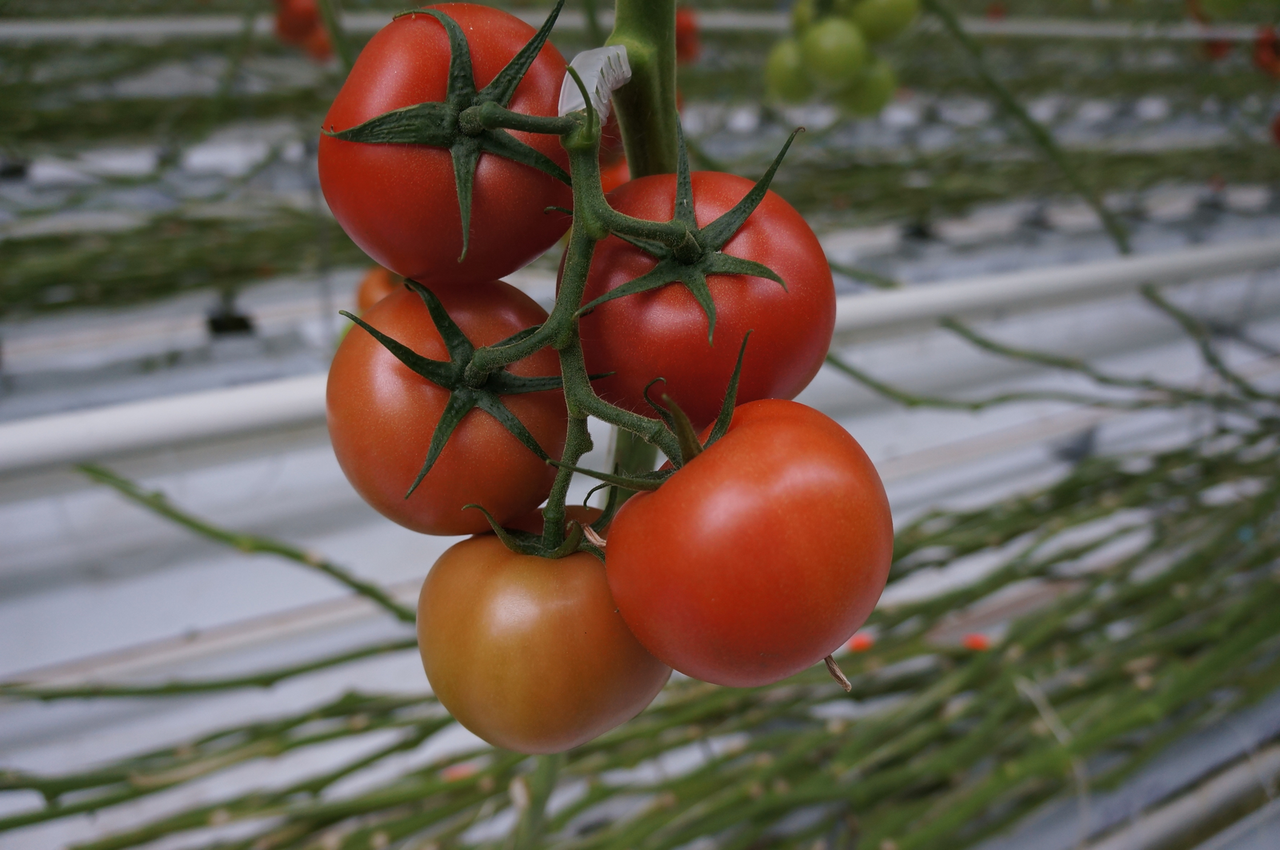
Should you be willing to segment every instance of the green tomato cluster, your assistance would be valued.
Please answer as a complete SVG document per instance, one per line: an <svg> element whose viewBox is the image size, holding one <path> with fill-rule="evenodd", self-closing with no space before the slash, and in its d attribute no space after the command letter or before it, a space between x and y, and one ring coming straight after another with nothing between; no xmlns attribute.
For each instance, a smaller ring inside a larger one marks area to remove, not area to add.
<svg viewBox="0 0 1280 850"><path fill-rule="evenodd" d="M765 73L769 96L782 102L797 103L816 97L831 101L850 114L868 116L878 114L890 101L897 87L896 73L885 59L874 55L873 47L897 37L913 22L919 11L919 0L795 0L791 13L792 35L774 46L766 62Z"/></svg>

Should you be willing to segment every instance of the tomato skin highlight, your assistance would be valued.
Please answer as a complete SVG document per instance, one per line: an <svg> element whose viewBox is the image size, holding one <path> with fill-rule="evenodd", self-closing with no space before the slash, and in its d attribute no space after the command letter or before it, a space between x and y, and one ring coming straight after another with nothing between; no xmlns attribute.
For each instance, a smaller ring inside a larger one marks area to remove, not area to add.
<svg viewBox="0 0 1280 850"><path fill-rule="evenodd" d="M763 263L786 281L786 289L773 280L741 275L711 275L707 281L717 312L713 344L707 343L708 316L685 286L675 284L605 302L579 321L586 364L592 374L615 373L592 383L602 398L636 413L653 414L644 397L644 388L658 376L667 382L653 387L653 399L670 394L698 428L714 420L731 377L744 336L751 331L738 392L739 403L764 398L793 398L810 382L824 361L835 325L835 294L830 269L816 236L800 214L772 190L723 249L723 253ZM613 235L597 245L584 296L584 304L652 269L657 263L651 255ZM625 214L652 221L670 221L675 201L675 175L655 175L632 180L608 195L611 206ZM748 179L716 172L696 172L691 176L697 225L704 226L732 208L754 185Z"/></svg>
<svg viewBox="0 0 1280 850"><path fill-rule="evenodd" d="M468 254L461 263L462 229L451 156L447 149L413 145L370 144L344 141L322 134L319 144L319 174L324 197L344 230L373 260L403 276L428 285L439 283L470 284L495 280L519 268L553 245L568 229L570 218L558 212L544 212L548 206L571 207L570 187L539 170L490 154L482 154L475 174ZM360 55L325 118L324 130L343 131L391 110L445 98L450 49L443 25L430 15L409 14L397 18L373 36ZM467 36L477 88L487 85L535 33L533 28L502 10L463 3L431 5L456 20ZM556 116L559 92L566 65L560 53L548 41L517 88L508 108L528 115ZM512 136L546 155L567 171L567 155L554 135L511 132Z"/></svg>
<svg viewBox="0 0 1280 850"><path fill-rule="evenodd" d="M530 512L547 496L556 472L483 411L471 410L454 431L432 470L408 499L404 497L426 458L433 431L448 399L448 391L412 372L362 328L352 328L339 346L330 369L325 403L330 435L339 464L357 492L381 514L410 529L429 534L474 534L490 529L480 510L462 510L471 503L483 505L501 523ZM524 293L500 281L435 292L452 318L476 347L496 342L546 319L546 312ZM418 294L402 288L378 301L363 317L370 325L426 357L448 361L447 351ZM563 395L559 390L502 397L507 407L520 419L549 456L561 455L568 427ZM556 353L548 347L510 367L511 373L524 376L559 375Z"/></svg>
<svg viewBox="0 0 1280 850"><path fill-rule="evenodd" d="M644 650L623 622L610 595L602 564L590 554L578 553L555 561L511 552L493 535L481 535L454 545L434 564L423 585L419 602L417 630L424 669L438 699L463 726L495 746L530 754L559 752L580 745L634 717L652 701L669 678L670 669Z"/></svg>
<svg viewBox="0 0 1280 850"><path fill-rule="evenodd" d="M655 656L682 673L715 684L739 687L767 685L806 669L842 646L869 617L885 585L892 557L893 531L888 502L877 472L857 442L839 424L811 408L791 401L763 400L740 406L726 435L678 471L657 490L636 495L621 508L609 530L606 566L610 588L622 615L641 643Z"/></svg>

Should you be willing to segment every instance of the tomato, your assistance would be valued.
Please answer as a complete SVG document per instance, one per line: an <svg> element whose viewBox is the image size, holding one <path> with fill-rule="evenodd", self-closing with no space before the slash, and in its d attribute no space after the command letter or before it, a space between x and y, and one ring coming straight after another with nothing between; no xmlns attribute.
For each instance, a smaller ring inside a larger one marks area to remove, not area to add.
<svg viewBox="0 0 1280 850"><path fill-rule="evenodd" d="M376 303L401 287L402 281L398 276L381 266L374 266L364 276L358 285L356 295L356 313L362 315L366 312Z"/></svg>
<svg viewBox="0 0 1280 850"><path fill-rule="evenodd" d="M767 58L765 68L766 85L770 96L784 102L795 103L806 100L814 94L815 88L803 66L799 43L794 39L785 39L774 45Z"/></svg>
<svg viewBox="0 0 1280 850"><path fill-rule="evenodd" d="M877 115L892 100L897 87L897 78L892 66L882 58L877 58L872 63L865 74L849 89L839 93L835 97L837 103L845 110L855 115L870 116Z"/></svg>
<svg viewBox="0 0 1280 850"><path fill-rule="evenodd" d="M1253 59L1256 67L1271 76L1280 78L1280 40L1275 29L1270 27L1264 27L1259 29L1254 42Z"/></svg>
<svg viewBox="0 0 1280 850"><path fill-rule="evenodd" d="M539 170L489 153L482 153L475 174L468 252L462 263L462 230L451 155L447 149L413 145L371 144L343 141L324 134L319 143L320 180L327 203L348 235L375 261L399 274L424 283L486 283L521 267L555 243L568 228L569 217L544 209L572 205L568 186ZM378 31L363 50L322 124L329 131L343 131L391 110L445 98L450 52L444 27L431 15L405 14ZM506 12L482 6L458 3L432 6L455 19L467 36L477 88L487 85L534 34L534 29ZM561 54L548 42L541 50L507 107L521 113L545 116L557 115L559 93L566 66ZM556 136L515 132L511 134L567 169L567 157Z"/></svg>
<svg viewBox="0 0 1280 850"><path fill-rule="evenodd" d="M276 0L275 32L280 41L289 44L302 45L316 28L323 29L316 0Z"/></svg>
<svg viewBox="0 0 1280 850"><path fill-rule="evenodd" d="M809 77L818 88L829 91L844 89L862 74L869 56L865 38L857 26L840 17L828 17L818 21L802 35L799 44L801 62Z"/></svg>
<svg viewBox="0 0 1280 850"><path fill-rule="evenodd" d="M608 193L630 180L630 172L628 162L624 156L609 166L602 167L601 174L602 187L604 192Z"/></svg>
<svg viewBox="0 0 1280 850"><path fill-rule="evenodd" d="M791 9L790 20L792 31L798 35L803 34L814 22L817 17L814 0L796 0Z"/></svg>
<svg viewBox="0 0 1280 850"><path fill-rule="evenodd" d="M775 281L746 275L709 275L707 284L717 311L713 345L708 343L708 317L688 289L679 283L605 302L580 319L580 332L587 365L592 374L615 373L592 383L602 398L635 412L653 414L644 397L644 387L659 376L667 380L652 397L670 394L698 427L714 420L735 366L744 335L751 330L738 392L738 401L795 396L809 383L824 361L834 327L835 295L830 270L816 236L796 210L771 191L723 249L724 254L764 263L786 282L786 290ZM597 245L584 296L585 304L650 270L657 264L651 255L613 235ZM675 174L646 176L626 183L609 195L610 205L627 215L656 222L672 218L676 188ZM697 171L691 176L697 225L704 226L732 208L754 185L738 175Z"/></svg>
<svg viewBox="0 0 1280 850"><path fill-rule="evenodd" d="M462 510L466 504L481 504L503 523L534 509L547 495L556 472L486 412L472 409L461 421L429 473L409 498L404 498L426 458L434 430L450 393L411 371L366 331L354 327L339 345L330 369L325 406L331 439L339 463L354 488L373 507L392 520L416 531L432 534L465 534L488 530L488 523L478 510ZM546 313L531 298L501 281L466 287L442 288L436 293L455 323L476 347L495 343L546 319ZM449 360L444 343L418 293L402 288L380 300L363 317L368 324L429 359ZM549 455L558 458L564 447L567 423L563 395L559 390L506 396L501 399ZM560 373L555 351L545 349L509 368L520 376L548 376Z"/></svg>
<svg viewBox="0 0 1280 850"><path fill-rule="evenodd" d="M690 9L686 7L678 7L675 14L676 42L676 55L678 63L685 64L695 62L701 50L699 27L696 14Z"/></svg>
<svg viewBox="0 0 1280 850"><path fill-rule="evenodd" d="M896 37L907 29L919 13L919 0L859 0L849 12L849 17L858 27L869 42L876 43L887 41Z"/></svg>
<svg viewBox="0 0 1280 850"><path fill-rule="evenodd" d="M332 45L327 30L322 26L317 26L306 38L302 44L305 51L314 59L319 62L327 61L333 54Z"/></svg>
<svg viewBox="0 0 1280 850"><path fill-rule="evenodd" d="M625 156L623 139L619 122L616 111L612 111L601 128L601 136L599 144L599 158L602 165L607 165L615 162L620 158Z"/></svg>
<svg viewBox="0 0 1280 850"><path fill-rule="evenodd" d="M480 535L454 545L434 564L423 585L418 606L417 632L424 669L438 699L463 726L495 746L530 754L558 752L580 745L634 717L652 701L668 679L671 670L647 652L627 628L610 594L604 568L594 556L580 552L555 561L511 552L493 535Z"/></svg>
<svg viewBox="0 0 1280 850"><path fill-rule="evenodd" d="M876 470L856 441L837 423L811 408L791 401L765 400L739 406L726 435L675 473L658 490L635 495L619 510L608 533L606 567L611 592L627 625L650 653L680 672L711 683L739 687L766 685L801 671L839 649L867 619L884 587L891 561L893 533L888 501Z"/></svg>

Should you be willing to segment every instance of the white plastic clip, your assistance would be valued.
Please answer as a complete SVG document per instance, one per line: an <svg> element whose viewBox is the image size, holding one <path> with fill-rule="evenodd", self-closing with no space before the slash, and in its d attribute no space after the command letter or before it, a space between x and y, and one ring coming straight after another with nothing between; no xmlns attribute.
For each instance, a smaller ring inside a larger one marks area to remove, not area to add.
<svg viewBox="0 0 1280 850"><path fill-rule="evenodd" d="M625 46L614 45L580 52L569 65L578 73L590 95L592 105L603 123L610 114L612 93L631 79L631 71ZM572 77L566 74L562 83L559 101L559 116L586 108L581 92Z"/></svg>

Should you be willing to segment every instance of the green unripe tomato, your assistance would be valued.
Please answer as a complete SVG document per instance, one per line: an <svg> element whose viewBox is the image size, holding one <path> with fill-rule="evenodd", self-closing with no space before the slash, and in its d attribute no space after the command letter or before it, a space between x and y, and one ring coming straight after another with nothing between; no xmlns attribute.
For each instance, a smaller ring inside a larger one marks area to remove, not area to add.
<svg viewBox="0 0 1280 850"><path fill-rule="evenodd" d="M848 13L849 19L855 23L869 42L877 43L893 39L907 29L919 13L919 0L858 0Z"/></svg>
<svg viewBox="0 0 1280 850"><path fill-rule="evenodd" d="M767 88L771 97L784 102L793 103L804 101L814 94L815 88L802 65L799 44L795 39L788 38L777 43L771 51L766 61L765 72Z"/></svg>
<svg viewBox="0 0 1280 850"><path fill-rule="evenodd" d="M868 51L864 37L858 27L843 18L829 17L814 24L799 41L800 58L805 71L819 89L830 91L840 90L852 84L864 71L868 60Z"/></svg>
<svg viewBox="0 0 1280 850"><path fill-rule="evenodd" d="M865 73L850 87L836 94L834 98L838 106L850 114L861 116L876 116L892 99L897 88L897 78L892 66L882 58L876 58Z"/></svg>
<svg viewBox="0 0 1280 850"><path fill-rule="evenodd" d="M791 9L790 19L792 30L796 35L803 35L815 21L816 17L815 0L796 0Z"/></svg>

